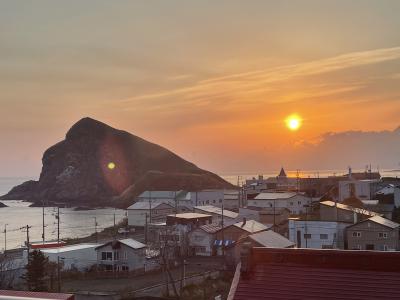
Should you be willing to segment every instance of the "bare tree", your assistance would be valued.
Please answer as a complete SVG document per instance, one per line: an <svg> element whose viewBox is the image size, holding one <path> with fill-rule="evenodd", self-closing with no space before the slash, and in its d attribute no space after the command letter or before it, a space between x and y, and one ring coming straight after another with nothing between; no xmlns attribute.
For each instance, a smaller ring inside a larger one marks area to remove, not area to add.
<svg viewBox="0 0 400 300"><path fill-rule="evenodd" d="M12 287L17 275L17 271L14 265L14 264L13 260L9 259L4 255L0 255L0 289L4 289Z"/></svg>

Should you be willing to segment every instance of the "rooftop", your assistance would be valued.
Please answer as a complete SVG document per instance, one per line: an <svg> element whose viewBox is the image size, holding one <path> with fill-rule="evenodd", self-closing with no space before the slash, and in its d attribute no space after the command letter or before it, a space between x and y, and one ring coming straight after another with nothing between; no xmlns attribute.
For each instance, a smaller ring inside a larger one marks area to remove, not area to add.
<svg viewBox="0 0 400 300"><path fill-rule="evenodd" d="M372 217L360 222L360 223L362 222L371 221L378 224L394 229L399 227L400 225L400 224L397 223L387 219L380 216L376 216ZM358 224L359 223L352 225L353 226Z"/></svg>
<svg viewBox="0 0 400 300"><path fill-rule="evenodd" d="M345 300L393 299L400 299L400 291L398 287L400 283L400 252L334 250L302 249L253 248L238 267L233 280L228 300L290 299L308 299L315 300L320 299L337 300L341 299Z"/></svg>
<svg viewBox="0 0 400 300"><path fill-rule="evenodd" d="M264 192L266 193L261 193L257 195L254 199L257 200L271 200L286 199L291 198L297 195L297 193L293 192Z"/></svg>
<svg viewBox="0 0 400 300"><path fill-rule="evenodd" d="M146 247L146 245L140 242L130 238L126 239L123 239L115 241L111 241L97 247L96 246L96 250L103 247L107 246L114 243L120 243L125 245L133 249L141 249Z"/></svg>
<svg viewBox="0 0 400 300"><path fill-rule="evenodd" d="M200 226L199 228L206 232L207 233L208 233L212 234L217 232L222 229L222 226L220 224L216 224L212 223L213 224L208 224Z"/></svg>
<svg viewBox="0 0 400 300"><path fill-rule="evenodd" d="M148 201L144 201L142 202L137 202L127 208L128 209L145 210L149 210L150 208L150 202ZM159 202L154 202L152 203L151 204L151 208L154 209L161 205L162 204L169 206L172 208L172 206L167 203Z"/></svg>
<svg viewBox="0 0 400 300"><path fill-rule="evenodd" d="M323 205L331 207L335 207L335 205L340 209L351 211L368 216L380 216L381 214L364 209L360 208L358 208L347 205L341 203L337 203L333 201L324 201L319 203L322 205Z"/></svg>
<svg viewBox="0 0 400 300"><path fill-rule="evenodd" d="M245 222L239 222L231 225L246 231L250 233L254 233L266 230L269 228L263 224L258 222L254 220L246 220L245 224L242 224Z"/></svg>
<svg viewBox="0 0 400 300"><path fill-rule="evenodd" d="M267 230L269 231L264 231L250 235L248 237L262 246L272 248L286 248L293 247L295 244L283 236L271 230Z"/></svg>
<svg viewBox="0 0 400 300"><path fill-rule="evenodd" d="M207 214L193 213L181 213L179 214L174 214L168 215L168 217L172 217L184 219L194 219L210 217L212 216Z"/></svg>
<svg viewBox="0 0 400 300"><path fill-rule="evenodd" d="M208 213L219 214L217 215L222 215L222 208L210 205L206 205L204 206L196 206L194 207L195 209L204 211ZM224 217L232 218L233 219L238 217L238 213L234 212L224 209L223 212Z"/></svg>
<svg viewBox="0 0 400 300"><path fill-rule="evenodd" d="M55 253L53 254L59 253L63 253L67 252L80 250L93 248L94 249L102 244L77 244L75 245L65 246L61 247L45 249L41 249L41 252L46 253Z"/></svg>

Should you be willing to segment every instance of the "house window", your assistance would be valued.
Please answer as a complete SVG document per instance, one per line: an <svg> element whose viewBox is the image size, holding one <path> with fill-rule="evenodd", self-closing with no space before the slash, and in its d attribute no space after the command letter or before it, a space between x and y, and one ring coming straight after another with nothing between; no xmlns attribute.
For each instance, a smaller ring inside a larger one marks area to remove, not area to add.
<svg viewBox="0 0 400 300"><path fill-rule="evenodd" d="M354 245L352 249L353 250L361 250L361 248L362 250L361 245L357 244L359 245Z"/></svg>
<svg viewBox="0 0 400 300"><path fill-rule="evenodd" d="M304 234L304 239L311 239L311 234Z"/></svg>
<svg viewBox="0 0 400 300"><path fill-rule="evenodd" d="M127 260L128 259L128 255L127 251L124 251L124 260Z"/></svg>
<svg viewBox="0 0 400 300"><path fill-rule="evenodd" d="M379 250L382 251L388 251L388 246L386 245L379 245Z"/></svg>
<svg viewBox="0 0 400 300"><path fill-rule="evenodd" d="M388 238L388 234L387 233L379 232L379 238L386 238L384 239Z"/></svg>
<svg viewBox="0 0 400 300"><path fill-rule="evenodd" d="M325 240L328 239L328 234L320 234L320 238L321 240Z"/></svg>
<svg viewBox="0 0 400 300"><path fill-rule="evenodd" d="M272 207L273 206L272 203L269 203L269 206Z"/></svg>
<svg viewBox="0 0 400 300"><path fill-rule="evenodd" d="M353 232L352 235L354 237L361 237L361 232Z"/></svg>
<svg viewBox="0 0 400 300"><path fill-rule="evenodd" d="M119 252L114 252L114 260L119 260Z"/></svg>
<svg viewBox="0 0 400 300"><path fill-rule="evenodd" d="M129 267L124 265L121 266L122 271L129 271Z"/></svg>
<svg viewBox="0 0 400 300"><path fill-rule="evenodd" d="M301 205L301 201L298 201L298 205Z"/></svg>
<svg viewBox="0 0 400 300"><path fill-rule="evenodd" d="M112 260L112 252L101 252L102 261L103 260Z"/></svg>

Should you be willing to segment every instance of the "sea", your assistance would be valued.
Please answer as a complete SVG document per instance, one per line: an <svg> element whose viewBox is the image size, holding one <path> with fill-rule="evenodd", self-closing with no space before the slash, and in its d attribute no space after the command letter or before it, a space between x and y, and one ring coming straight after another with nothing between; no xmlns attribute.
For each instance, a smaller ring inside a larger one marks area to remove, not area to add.
<svg viewBox="0 0 400 300"><path fill-rule="evenodd" d="M26 240L26 225L30 226L29 233L30 237L30 241L41 241L43 228L43 212L41 207L29 207L30 203L19 200L6 200L1 201L9 207L0 208L0 251L4 250L5 246L5 237L7 249L17 248L22 246ZM72 208L60 208L60 238L73 238L84 237L108 227L114 225L114 216L117 223L121 221L127 215L125 210L110 208L106 208L91 210L83 210L77 211ZM45 218L45 240L48 241L57 239L57 208L50 207L46 207L44 212ZM262 175L266 178L269 177L277 176L277 171L269 171L256 174L249 172L239 172L227 174L220 174L220 176L232 184L243 183L248 179ZM22 177L0 177L0 195L4 195L13 187L24 182L36 178ZM346 170L315 170L303 171L303 170L298 173L300 177L324 177L347 174ZM380 170L381 176L400 177L400 170ZM298 172L289 170L286 174L290 177L296 177ZM4 234L5 225L7 229L7 235ZM353 170L356 172L364 170Z"/></svg>

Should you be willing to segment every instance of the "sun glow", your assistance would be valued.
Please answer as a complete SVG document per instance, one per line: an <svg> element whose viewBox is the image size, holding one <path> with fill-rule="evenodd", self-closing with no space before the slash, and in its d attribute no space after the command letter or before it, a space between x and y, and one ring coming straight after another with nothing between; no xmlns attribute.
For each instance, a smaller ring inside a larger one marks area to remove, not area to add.
<svg viewBox="0 0 400 300"><path fill-rule="evenodd" d="M286 118L285 123L286 121L286 125L290 130L294 131L298 130L301 126L302 125L302 121L300 117L297 115L290 115L290 116Z"/></svg>
<svg viewBox="0 0 400 300"><path fill-rule="evenodd" d="M108 169L112 170L115 169L116 166L114 162L109 162L107 166L108 168Z"/></svg>

